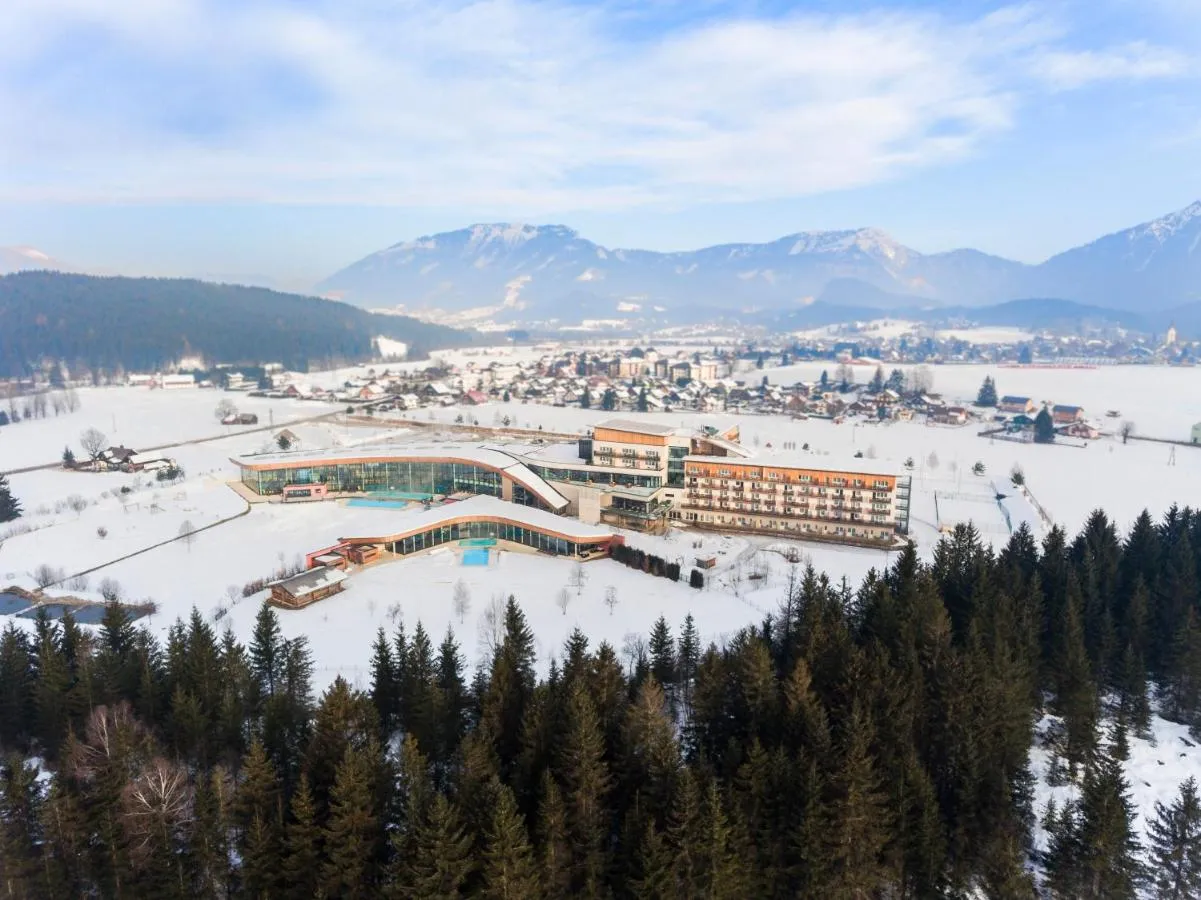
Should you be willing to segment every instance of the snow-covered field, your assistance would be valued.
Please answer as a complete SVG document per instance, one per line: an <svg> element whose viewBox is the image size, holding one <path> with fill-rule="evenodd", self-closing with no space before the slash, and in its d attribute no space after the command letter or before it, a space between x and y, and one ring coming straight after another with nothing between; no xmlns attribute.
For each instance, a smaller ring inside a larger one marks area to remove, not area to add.
<svg viewBox="0 0 1201 900"><path fill-rule="evenodd" d="M1146 849L1147 822L1154 817L1156 801L1170 807L1177 794L1180 784L1191 775L1201 780L1201 749L1189 735L1187 726L1168 721L1156 715L1151 719L1150 738L1145 740L1133 734L1128 736L1129 756L1123 766L1136 816L1133 829ZM1060 810L1067 801L1078 799L1080 787L1076 784L1052 776L1053 754L1040 740L1030 753L1031 772L1035 776L1034 811L1041 821L1048 802L1053 799ZM1041 851L1047 850L1048 835L1039 821L1034 830L1035 848ZM1046 732L1055 720L1048 715L1037 727L1040 735Z"/></svg>
<svg viewBox="0 0 1201 900"><path fill-rule="evenodd" d="M245 394L195 388L178 390L152 390L142 387L81 388L77 392L80 402L79 409L44 419L33 419L0 428L0 471L51 463L60 459L64 448L69 446L78 457L83 455L79 443L81 432L96 427L106 436L109 445L123 445L139 450L151 447L229 434L334 412L338 408L327 404L270 398L254 398ZM258 414L259 426L222 426L214 412L220 400L231 400L241 412Z"/></svg>
<svg viewBox="0 0 1201 900"><path fill-rule="evenodd" d="M241 600L241 586L349 533L373 530L379 522L404 519L405 511L350 508L336 502L302 505L254 504L251 509L224 482L237 476L229 457L269 447L270 432L235 433L219 440L182 446L170 451L189 474L179 486L161 486L144 476L41 471L11 476L12 488L27 510L16 531L0 529L0 584L27 584L42 563L71 574L113 561L89 577L117 579L129 600L155 599L160 610L149 623L160 630L195 606L247 636L257 598ZM399 561L354 574L346 591L303 612L281 614L288 633L309 633L325 680L338 670L357 677L375 626L389 622L394 603L406 622L440 632L449 622L449 586L462 577L473 591L473 611L457 629L466 649L474 647L482 613L493 594L515 594L534 620L543 654L553 651L573 626L620 647L629 633L643 634L661 612L675 625L691 610L704 634L716 637L758 620L775 607L785 588L784 541L750 538L675 532L668 538L631 535L632 544L688 564L697 555L717 555L719 563L703 592L630 571L609 561L591 563L589 583L564 616L553 604L554 594L569 578L571 562L507 553L490 569L459 568L449 554ZM1124 530L1144 507L1159 515L1174 502L1196 504L1201 496L1201 449L1178 447L1175 464L1168 466L1168 446L1104 438L1081 447L1022 444L978 437L978 425L960 428L909 423L836 425L828 421L684 412L644 416L656 422L690 426L739 424L744 444L772 454L787 444L844 460L857 451L898 465L913 460L912 534L924 556L931 552L941 527L972 520L985 539L999 544L1023 520L1040 532L1046 527L1034 505L1008 482L1014 465L1022 468L1032 495L1054 522L1074 532L1094 508L1104 507ZM947 366L935 368L935 388L953 397L970 397L990 370L1001 391L1082 404L1088 409L1114 408L1165 433L1184 434L1201 415L1200 371L1183 369L1007 370ZM114 388L82 391L83 407L71 416L26 422L0 430L0 466L53 461L83 428L94 424L134 448L223 433L212 412L219 395L207 391L159 392ZM487 425L507 415L519 426L574 433L612 415L603 411L514 403L421 411L417 417L451 423L460 415ZM306 449L388 440L433 439L430 429L361 428L331 420L290 426ZM799 543L816 568L854 583L889 559L880 551ZM239 399L265 423L330 411L325 405ZM198 528L237 515L211 530L118 562L124 556L177 536L185 520ZM820 366L770 372L778 381L817 377ZM621 599L612 616L600 601L611 583Z"/></svg>

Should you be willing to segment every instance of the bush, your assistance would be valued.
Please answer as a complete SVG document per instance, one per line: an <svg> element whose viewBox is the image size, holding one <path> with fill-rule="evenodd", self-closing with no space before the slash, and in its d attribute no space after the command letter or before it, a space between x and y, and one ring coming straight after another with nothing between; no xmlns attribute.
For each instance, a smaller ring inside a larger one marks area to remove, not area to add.
<svg viewBox="0 0 1201 900"><path fill-rule="evenodd" d="M108 535L108 529L102 525L97 527L96 532L97 536L101 539L105 539Z"/></svg>
<svg viewBox="0 0 1201 900"><path fill-rule="evenodd" d="M694 568L691 572L689 580L690 587L697 589L702 589L704 586L704 574L698 569Z"/></svg>

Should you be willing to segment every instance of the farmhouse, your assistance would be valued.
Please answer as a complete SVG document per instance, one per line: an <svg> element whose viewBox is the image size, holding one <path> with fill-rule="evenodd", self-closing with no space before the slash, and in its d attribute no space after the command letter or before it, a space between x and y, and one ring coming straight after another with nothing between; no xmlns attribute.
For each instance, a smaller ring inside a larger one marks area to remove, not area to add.
<svg viewBox="0 0 1201 900"><path fill-rule="evenodd" d="M1035 403L1031 398L1019 396L1007 395L1001 398L998 404L999 411L1010 414L1029 414L1035 411Z"/></svg>
<svg viewBox="0 0 1201 900"><path fill-rule="evenodd" d="M271 601L273 605L291 609L298 609L342 591L347 574L339 569L320 566L274 583L271 587Z"/></svg>
<svg viewBox="0 0 1201 900"><path fill-rule="evenodd" d="M1068 405L1054 405L1051 410L1051 413L1054 424L1059 425L1069 425L1081 421L1085 418L1084 411L1081 407Z"/></svg>

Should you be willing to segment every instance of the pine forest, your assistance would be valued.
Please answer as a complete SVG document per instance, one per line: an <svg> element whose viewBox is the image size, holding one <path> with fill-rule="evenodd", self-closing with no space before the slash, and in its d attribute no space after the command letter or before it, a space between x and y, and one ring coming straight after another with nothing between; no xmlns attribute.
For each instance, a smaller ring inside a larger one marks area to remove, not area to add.
<svg viewBox="0 0 1201 900"><path fill-rule="evenodd" d="M658 622L630 657L577 631L549 664L539 657L518 596L510 598L481 663L470 670L456 634L431 635L416 621L364 640L362 690L339 677L317 697L306 640L283 638L278 613L264 603L248 646L194 613L159 640L112 605L97 630L42 617L25 630L10 623L0 636L0 894L5 898L485 898L489 900L757 898L1195 898L1201 896L1201 800L1191 779L1138 830L1122 763L1133 735L1146 736L1154 714L1201 730L1201 512L1173 508L1158 520L1146 513L1124 534L1099 511L1075 537L1053 528L1040 542L1023 526L996 552L965 525L943 538L927 564L910 547L856 587L798 565L782 608L753 628L706 645L691 617ZM1041 721L1073 800L1038 806L1029 757Z"/></svg>

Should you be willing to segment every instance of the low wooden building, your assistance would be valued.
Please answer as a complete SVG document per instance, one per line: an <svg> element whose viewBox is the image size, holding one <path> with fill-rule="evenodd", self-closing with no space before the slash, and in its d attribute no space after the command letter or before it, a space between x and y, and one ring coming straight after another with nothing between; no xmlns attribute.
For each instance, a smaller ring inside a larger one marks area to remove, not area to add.
<svg viewBox="0 0 1201 900"><path fill-rule="evenodd" d="M288 609L298 609L342 591L347 574L341 570L320 566L271 584L271 603L276 606Z"/></svg>

